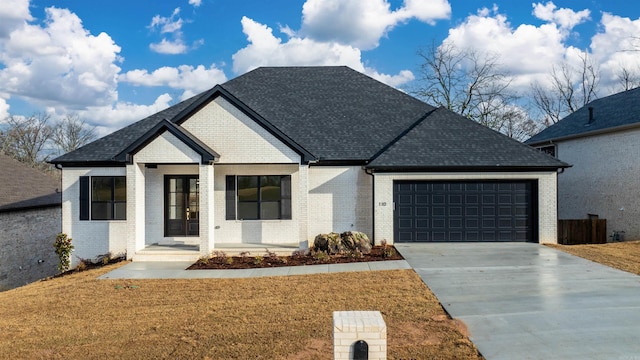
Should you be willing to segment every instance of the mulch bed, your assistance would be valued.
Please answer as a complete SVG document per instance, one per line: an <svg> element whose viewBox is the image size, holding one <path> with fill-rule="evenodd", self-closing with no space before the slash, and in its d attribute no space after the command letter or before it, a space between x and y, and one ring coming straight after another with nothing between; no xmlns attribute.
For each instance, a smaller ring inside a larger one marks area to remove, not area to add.
<svg viewBox="0 0 640 360"><path fill-rule="evenodd" d="M325 264L334 264L360 262L395 260L402 260L404 259L396 250L393 246L387 244L386 248L382 246L374 246L369 254L360 254L362 256L336 255L315 256L310 253L306 255L274 256L268 256L260 253L260 257L256 256L225 256L219 253L206 261L199 260L186 269L189 270L218 269L242 269L261 268L291 266L299 266Z"/></svg>

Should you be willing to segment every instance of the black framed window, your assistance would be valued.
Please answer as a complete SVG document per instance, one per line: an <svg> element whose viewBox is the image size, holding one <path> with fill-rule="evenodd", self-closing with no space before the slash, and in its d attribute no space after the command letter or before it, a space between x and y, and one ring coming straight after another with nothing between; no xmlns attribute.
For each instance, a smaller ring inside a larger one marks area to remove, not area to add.
<svg viewBox="0 0 640 360"><path fill-rule="evenodd" d="M291 176L287 175L263 175L259 176L239 176L235 177L231 176L227 178L227 219L254 220L291 219Z"/></svg>
<svg viewBox="0 0 640 360"><path fill-rule="evenodd" d="M126 177L122 176L110 177L104 176L91 177L91 220L126 220Z"/></svg>

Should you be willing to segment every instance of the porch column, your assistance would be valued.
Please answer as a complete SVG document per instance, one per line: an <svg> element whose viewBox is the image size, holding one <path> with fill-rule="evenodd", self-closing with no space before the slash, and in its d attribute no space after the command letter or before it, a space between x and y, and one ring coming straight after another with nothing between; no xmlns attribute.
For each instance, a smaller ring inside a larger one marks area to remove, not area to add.
<svg viewBox="0 0 640 360"><path fill-rule="evenodd" d="M298 191L293 193L294 198L292 200L293 204L298 204L297 208L298 212L293 215L298 218L299 230L299 247L302 249L307 249L312 245L313 235L308 233L308 191L308 175L309 165L301 164L298 171Z"/></svg>
<svg viewBox="0 0 640 360"><path fill-rule="evenodd" d="M214 219L214 165L200 165L199 167L199 194L200 218L199 222L200 246L200 253L203 257L209 254L214 250L214 230L215 226Z"/></svg>
<svg viewBox="0 0 640 360"><path fill-rule="evenodd" d="M127 230L127 258L131 259L138 250L144 249L145 245L145 177L144 164L134 163L126 166L126 179L127 193L126 198L127 202L126 206Z"/></svg>

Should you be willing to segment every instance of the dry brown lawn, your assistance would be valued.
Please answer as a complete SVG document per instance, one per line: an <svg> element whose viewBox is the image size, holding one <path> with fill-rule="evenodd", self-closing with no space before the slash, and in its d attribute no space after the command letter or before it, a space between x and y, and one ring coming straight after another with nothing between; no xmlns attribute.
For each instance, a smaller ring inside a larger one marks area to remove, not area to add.
<svg viewBox="0 0 640 360"><path fill-rule="evenodd" d="M96 277L121 265L117 264L36 283L0 293L0 358L5 359L309 359L332 359L332 312L339 310L380 310L387 324L389 359L483 359L466 336L464 326L448 317L435 297L413 270L326 274L250 279L146 280L97 280Z"/></svg>
<svg viewBox="0 0 640 360"><path fill-rule="evenodd" d="M623 242L602 244L570 245L547 245L549 246L605 265L625 271L640 275L640 241Z"/></svg>

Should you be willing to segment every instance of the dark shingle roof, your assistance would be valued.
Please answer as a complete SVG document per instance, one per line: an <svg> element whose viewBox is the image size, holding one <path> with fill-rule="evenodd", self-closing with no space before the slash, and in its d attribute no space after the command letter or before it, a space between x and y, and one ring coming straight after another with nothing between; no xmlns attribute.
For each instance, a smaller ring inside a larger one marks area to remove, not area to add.
<svg viewBox="0 0 640 360"><path fill-rule="evenodd" d="M565 164L446 110L437 110L432 106L347 67L266 67L256 69L174 106L126 127L75 151L55 159L53 163L71 164L76 163L124 163L127 149L135 147L139 138L148 137L150 131L165 119L179 125L212 99L221 96L232 102L269 131L301 154L303 158L324 161L353 161L365 163L375 158L371 166L388 167L394 166L413 167L488 167L505 166L558 168Z"/></svg>
<svg viewBox="0 0 640 360"><path fill-rule="evenodd" d="M107 163L120 162L114 158L135 142L158 124L165 119L171 119L183 110L199 99L204 94L199 94L193 97L123 128L69 153L63 155L51 161L53 163L82 163L86 162Z"/></svg>
<svg viewBox="0 0 640 360"><path fill-rule="evenodd" d="M378 169L393 168L408 169L415 168L440 169L444 168L461 169L504 170L518 168L560 168L568 165L552 157L444 108L439 108L427 116L405 135L387 149L367 166Z"/></svg>
<svg viewBox="0 0 640 360"><path fill-rule="evenodd" d="M426 113L435 108L406 94L347 67L267 67L257 69L221 85L234 96L319 159L340 160L365 160L371 158L383 145L388 143Z"/></svg>
<svg viewBox="0 0 640 360"><path fill-rule="evenodd" d="M23 209L61 205L61 201L60 182L38 170L29 167L5 155L0 155L0 212Z"/></svg>
<svg viewBox="0 0 640 360"><path fill-rule="evenodd" d="M562 139L570 138L576 136L586 136L590 133L596 133L621 127L637 124L640 126L640 88L626 91L595 100L551 126L526 141L527 144L537 144ZM589 107L593 108L593 121L589 124Z"/></svg>

